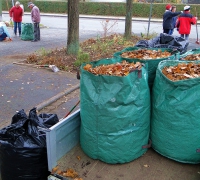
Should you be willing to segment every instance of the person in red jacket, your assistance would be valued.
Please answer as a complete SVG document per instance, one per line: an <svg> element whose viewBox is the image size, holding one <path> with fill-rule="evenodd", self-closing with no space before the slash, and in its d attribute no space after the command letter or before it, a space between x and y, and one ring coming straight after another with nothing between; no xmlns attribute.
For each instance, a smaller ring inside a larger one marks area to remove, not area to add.
<svg viewBox="0 0 200 180"><path fill-rule="evenodd" d="M178 18L176 26L179 30L178 29L180 36L181 34L181 37L188 41L190 32L191 32L191 25L193 25L197 23L197 17L195 17L191 14L190 13L190 6L185 6L184 9L184 11Z"/></svg>
<svg viewBox="0 0 200 180"><path fill-rule="evenodd" d="M21 25L23 13L23 10L20 6L20 2L18 1L16 1L15 6L14 6L11 8L9 13L10 13L11 20L13 17L14 27L14 34L17 35L17 26L18 28L18 32L20 37L21 35Z"/></svg>

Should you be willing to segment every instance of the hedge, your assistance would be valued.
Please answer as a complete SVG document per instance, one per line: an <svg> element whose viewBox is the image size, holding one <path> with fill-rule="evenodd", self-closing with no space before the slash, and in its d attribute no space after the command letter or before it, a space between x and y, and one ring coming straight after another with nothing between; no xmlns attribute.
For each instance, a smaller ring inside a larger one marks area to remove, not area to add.
<svg viewBox="0 0 200 180"><path fill-rule="evenodd" d="M88 15L95 15L116 16L125 16L126 14L126 4L124 3L104 3L84 2L80 2L79 5L79 14ZM52 13L67 14L67 2L61 1L35 1L33 0L32 2L39 7L41 12L44 13ZM151 4L149 3L133 3L133 7L132 11L133 13L133 17L149 17ZM166 4L160 3L153 3L152 10L152 18L162 18L163 12L164 14ZM2 10L7 12L9 8L10 9L12 5L11 1L9 1L7 6L7 0L3 0L2 3ZM20 3L24 5L24 8L25 12L30 12L30 10L27 6L29 0L21 0ZM196 16L195 14L194 7L196 7L198 13L199 11L200 13L200 5L193 5L195 4L191 5L191 13ZM177 11L182 11L184 6L186 5L183 4L176 4L177 8Z"/></svg>

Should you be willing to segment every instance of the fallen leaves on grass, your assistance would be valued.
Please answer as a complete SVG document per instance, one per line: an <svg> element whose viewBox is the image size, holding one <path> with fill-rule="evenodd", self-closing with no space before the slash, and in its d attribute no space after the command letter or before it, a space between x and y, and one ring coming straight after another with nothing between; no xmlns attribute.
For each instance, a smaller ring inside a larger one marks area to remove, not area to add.
<svg viewBox="0 0 200 180"><path fill-rule="evenodd" d="M133 35L129 40L124 39L123 35L119 34L112 34L114 35L107 36L103 38L91 38L81 43L80 44L80 52L83 54L88 54L88 59L86 56L86 60L77 59L77 56L73 55L70 55L66 54L66 47L64 47L60 49L55 49L51 51L48 51L44 49L41 49L39 53L30 54L25 61L25 63L37 65L53 65L57 66L60 70L62 70L70 72L77 72L77 69L79 69L81 63L90 61L94 61L106 58L112 58L113 54L118 51L120 51L125 48L128 47L134 46L136 42L138 42L141 38L137 36ZM78 63L75 62L79 60L80 62ZM80 57L78 58L82 57L84 56L78 56Z"/></svg>

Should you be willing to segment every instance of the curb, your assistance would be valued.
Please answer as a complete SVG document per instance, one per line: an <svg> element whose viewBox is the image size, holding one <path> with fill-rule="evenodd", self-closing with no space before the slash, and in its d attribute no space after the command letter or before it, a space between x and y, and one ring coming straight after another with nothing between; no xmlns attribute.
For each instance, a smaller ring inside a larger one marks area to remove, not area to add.
<svg viewBox="0 0 200 180"><path fill-rule="evenodd" d="M79 17L82 18L88 18L99 19L103 19L120 20L125 20L126 18L122 16L110 16L94 15L87 15L79 14ZM151 18L150 20L148 16L148 18L142 17L132 17L132 21L149 22L149 21L152 22L162 23L163 21L163 19L161 18ZM51 13L53 14L49 13L41 13L42 16L46 16L59 17L68 17L68 14L57 14ZM2 11L2 14L8 14L8 11ZM24 12L24 15L29 15L32 13L26 12ZM200 24L200 20L197 20L197 24Z"/></svg>
<svg viewBox="0 0 200 180"><path fill-rule="evenodd" d="M125 15L124 17L122 16L110 16L94 15L87 15L79 14L79 17L82 18L87 18L100 19L104 19L119 20L125 20ZM60 17L68 17L68 14L61 14L41 13L41 16L45 16ZM149 18L140 17L138 18L134 17L133 16L132 21L140 21L145 22L149 21ZM163 20L161 19L153 19L152 17L151 22L158 22L162 23ZM24 15L29 15L32 14L28 12L24 12ZM2 14L8 14L8 12L6 11L2 11Z"/></svg>
<svg viewBox="0 0 200 180"><path fill-rule="evenodd" d="M69 89L64 90L66 91L61 92L49 99L48 99L41 103L36 106L37 110L39 111L45 107L51 104L59 99L64 96L69 94L79 88L80 88L80 86L78 83L77 85Z"/></svg>

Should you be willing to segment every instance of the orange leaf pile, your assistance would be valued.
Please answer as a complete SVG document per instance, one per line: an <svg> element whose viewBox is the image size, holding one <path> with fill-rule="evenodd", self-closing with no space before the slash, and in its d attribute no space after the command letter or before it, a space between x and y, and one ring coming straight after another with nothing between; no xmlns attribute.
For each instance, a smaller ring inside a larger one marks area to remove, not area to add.
<svg viewBox="0 0 200 180"><path fill-rule="evenodd" d="M63 172L63 176L68 177L74 178L78 177L78 173L74 170L72 169L67 169L67 170L64 174Z"/></svg>
<svg viewBox="0 0 200 180"><path fill-rule="evenodd" d="M167 51L163 51L162 53L162 51L158 49L158 50L142 49L137 50L124 52L121 55L121 57L125 58L136 59L142 59L140 60L147 59L155 59L166 58L172 55L171 53Z"/></svg>
<svg viewBox="0 0 200 180"><path fill-rule="evenodd" d="M200 64L191 63L185 64L187 63L181 63L176 66L171 66L165 67L162 69L162 73L169 79L172 81L176 81L188 79L200 77Z"/></svg>
<svg viewBox="0 0 200 180"><path fill-rule="evenodd" d="M140 70L142 67L142 63L138 62L134 63L135 62L130 63L126 61L122 61L121 63L118 63L106 65L102 65L94 67L93 68L91 64L87 64L82 68L85 68L83 69L92 73L92 74L99 75L103 75L120 76L126 76L131 72L135 70Z"/></svg>
<svg viewBox="0 0 200 180"><path fill-rule="evenodd" d="M59 169L59 167L57 166L52 169L52 174L57 172Z"/></svg>
<svg viewBox="0 0 200 180"><path fill-rule="evenodd" d="M189 55L183 58L183 60L192 61L196 60L200 60L200 54L191 54L193 55Z"/></svg>
<svg viewBox="0 0 200 180"><path fill-rule="evenodd" d="M69 177L74 179L75 180L83 180L83 179L79 177L78 173L73 169L70 168L65 171L60 170L58 166L57 166L53 168L51 174L57 174L65 177Z"/></svg>

